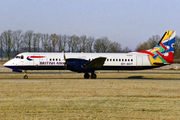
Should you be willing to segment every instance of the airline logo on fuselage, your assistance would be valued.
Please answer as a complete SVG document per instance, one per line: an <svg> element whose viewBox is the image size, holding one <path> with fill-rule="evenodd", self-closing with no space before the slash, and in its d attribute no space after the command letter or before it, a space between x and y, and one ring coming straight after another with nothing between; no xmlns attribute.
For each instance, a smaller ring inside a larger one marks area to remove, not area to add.
<svg viewBox="0 0 180 120"><path fill-rule="evenodd" d="M34 57L35 58L44 58L46 56L29 56L28 55L27 60L32 61Z"/></svg>

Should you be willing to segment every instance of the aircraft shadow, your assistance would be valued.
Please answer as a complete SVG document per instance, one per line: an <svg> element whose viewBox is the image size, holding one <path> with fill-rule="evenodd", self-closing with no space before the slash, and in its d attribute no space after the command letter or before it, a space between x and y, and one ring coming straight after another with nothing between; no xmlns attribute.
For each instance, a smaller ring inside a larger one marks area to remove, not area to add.
<svg viewBox="0 0 180 120"><path fill-rule="evenodd" d="M0 80L38 80L36 79L43 80L53 80L51 79L58 80L116 80L114 79L119 80L180 80L179 78L147 78L146 76L146 78L143 76L130 76L126 78L98 78L97 76L97 79L90 79L92 78L88 79L84 79L83 77L81 78L73 78L71 77L67 78L69 77L63 78L64 77L58 78L59 77L55 78L46 78L32 77L33 78L29 77L28 79L23 79L23 77L21 78L1 78L0 76Z"/></svg>
<svg viewBox="0 0 180 120"><path fill-rule="evenodd" d="M130 76L126 78L96 78L99 79L106 79L113 80L111 79L125 80L180 80L179 78L147 78L146 76L146 78L142 76Z"/></svg>

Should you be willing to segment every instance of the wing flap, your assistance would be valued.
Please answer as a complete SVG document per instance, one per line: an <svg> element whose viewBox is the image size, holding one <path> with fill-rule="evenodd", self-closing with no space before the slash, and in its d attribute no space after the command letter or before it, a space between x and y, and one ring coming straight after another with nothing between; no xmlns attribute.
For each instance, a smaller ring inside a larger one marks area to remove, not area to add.
<svg viewBox="0 0 180 120"><path fill-rule="evenodd" d="M90 68L88 69L98 70L102 68L104 63L106 59L106 57L100 57L98 58L97 58L83 65L84 68Z"/></svg>

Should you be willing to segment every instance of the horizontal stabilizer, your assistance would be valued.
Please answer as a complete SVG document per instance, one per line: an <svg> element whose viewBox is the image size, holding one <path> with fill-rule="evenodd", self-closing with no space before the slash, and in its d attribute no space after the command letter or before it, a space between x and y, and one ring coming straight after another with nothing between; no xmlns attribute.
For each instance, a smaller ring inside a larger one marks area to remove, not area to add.
<svg viewBox="0 0 180 120"><path fill-rule="evenodd" d="M160 66L166 65L163 63L158 63L156 62L152 64Z"/></svg>
<svg viewBox="0 0 180 120"><path fill-rule="evenodd" d="M106 59L106 57L100 57L98 58L97 58L91 61L86 64L83 65L83 67L88 68L95 70L98 70L102 68L104 63Z"/></svg>

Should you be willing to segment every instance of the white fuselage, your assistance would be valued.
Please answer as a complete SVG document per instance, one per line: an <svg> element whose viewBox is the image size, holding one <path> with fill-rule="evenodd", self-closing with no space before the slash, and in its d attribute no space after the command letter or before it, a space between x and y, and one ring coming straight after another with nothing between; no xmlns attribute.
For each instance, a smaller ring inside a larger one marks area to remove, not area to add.
<svg viewBox="0 0 180 120"><path fill-rule="evenodd" d="M72 58L76 58L85 60L90 61L91 61L96 58L101 57L106 57L106 59L105 61L102 69L109 70L127 70L133 70L137 68L139 69L140 68L149 69L144 67L152 67L147 54L134 52L126 53L46 53L36 52L38 53L33 52L27 53L29 52L26 53L21 53L19 54L14 58L4 64L5 67L8 67L12 69L29 70L63 70L64 68L65 59Z"/></svg>

